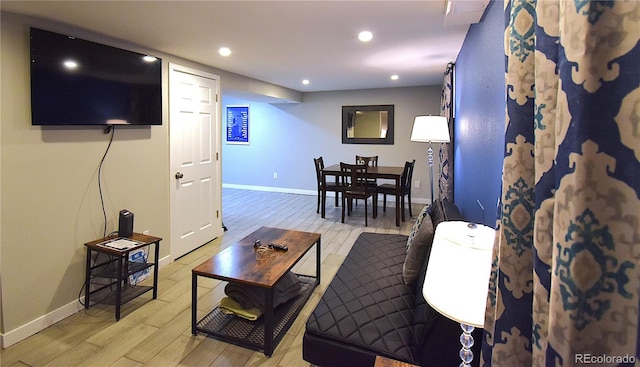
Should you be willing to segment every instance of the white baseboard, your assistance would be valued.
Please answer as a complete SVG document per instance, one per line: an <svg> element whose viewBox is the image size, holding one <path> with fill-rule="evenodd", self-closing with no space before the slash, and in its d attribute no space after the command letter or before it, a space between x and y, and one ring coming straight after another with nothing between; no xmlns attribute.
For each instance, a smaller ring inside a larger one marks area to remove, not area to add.
<svg viewBox="0 0 640 367"><path fill-rule="evenodd" d="M169 264L173 261L170 255L168 255L163 258L160 258L158 263L159 265L159 269L161 269L165 266Z"/></svg>
<svg viewBox="0 0 640 367"><path fill-rule="evenodd" d="M245 190L260 191L274 192L307 195L316 195L318 191L312 190L295 189L289 188L285 188L265 186L246 185L236 184L224 184L223 182L222 187L224 188L228 188Z"/></svg>
<svg viewBox="0 0 640 367"><path fill-rule="evenodd" d="M3 349L7 348L41 331L54 324L84 309L84 306L79 302L84 302L84 297L81 297L80 300L76 300L65 305L24 325L0 335L0 347ZM171 262L170 256L166 256L165 258L159 259L159 269L167 265Z"/></svg>
<svg viewBox="0 0 640 367"><path fill-rule="evenodd" d="M85 308L76 300L34 320L2 335L2 347L3 349L15 344L27 338L68 317Z"/></svg>
<svg viewBox="0 0 640 367"><path fill-rule="evenodd" d="M243 190L264 191L271 192L286 193L306 195L317 195L317 190L310 190L296 189L276 187L264 186L245 185L237 184L224 184L223 182L222 187L224 188L239 189ZM412 204L426 204L430 202L430 200L425 198L412 198ZM387 202L395 202L395 196L391 195L388 195ZM335 197L335 192L328 192L327 197Z"/></svg>

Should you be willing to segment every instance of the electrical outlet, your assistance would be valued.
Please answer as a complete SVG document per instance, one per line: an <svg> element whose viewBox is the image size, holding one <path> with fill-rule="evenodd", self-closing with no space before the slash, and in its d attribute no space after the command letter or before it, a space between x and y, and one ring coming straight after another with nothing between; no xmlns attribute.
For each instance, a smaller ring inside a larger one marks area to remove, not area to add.
<svg viewBox="0 0 640 367"><path fill-rule="evenodd" d="M414 187L417 189L421 187L421 181L417 180L414 183Z"/></svg>
<svg viewBox="0 0 640 367"><path fill-rule="evenodd" d="M278 178L278 174L279 173L275 172L273 174L273 179L277 179Z"/></svg>

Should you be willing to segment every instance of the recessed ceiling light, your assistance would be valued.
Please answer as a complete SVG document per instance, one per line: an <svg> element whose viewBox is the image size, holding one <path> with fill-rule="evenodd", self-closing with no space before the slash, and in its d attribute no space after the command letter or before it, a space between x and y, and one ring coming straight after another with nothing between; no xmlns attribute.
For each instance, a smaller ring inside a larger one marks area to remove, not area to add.
<svg viewBox="0 0 640 367"><path fill-rule="evenodd" d="M369 31L363 31L359 33L358 37L360 41L364 42L368 42L373 38L373 34Z"/></svg>
<svg viewBox="0 0 640 367"><path fill-rule="evenodd" d="M231 54L231 50L227 47L221 47L218 51L220 55L226 57L230 55Z"/></svg>
<svg viewBox="0 0 640 367"><path fill-rule="evenodd" d="M78 66L77 62L73 60L69 59L64 61L63 64L66 69L72 70L77 68Z"/></svg>
<svg viewBox="0 0 640 367"><path fill-rule="evenodd" d="M399 76L394 74L395 75L391 75L390 78L392 80L398 80L399 78Z"/></svg>
<svg viewBox="0 0 640 367"><path fill-rule="evenodd" d="M304 79L302 82L303 85L307 85L311 83L310 82L308 79Z"/></svg>

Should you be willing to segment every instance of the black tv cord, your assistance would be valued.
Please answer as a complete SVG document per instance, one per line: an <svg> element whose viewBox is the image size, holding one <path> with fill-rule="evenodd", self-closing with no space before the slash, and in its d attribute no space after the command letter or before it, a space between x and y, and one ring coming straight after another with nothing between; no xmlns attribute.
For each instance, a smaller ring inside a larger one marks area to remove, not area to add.
<svg viewBox="0 0 640 367"><path fill-rule="evenodd" d="M98 186L101 204L102 212L103 212L104 226L103 237L106 237L107 231L107 218L102 189L102 183L101 185L102 177L102 168L107 155L109 151L114 138L115 132L115 126L110 126L109 128L105 128L104 133L107 134L111 131L111 136L107 147L101 160L99 164L98 175Z"/></svg>
<svg viewBox="0 0 640 367"><path fill-rule="evenodd" d="M102 189L102 168L106 158L111 146L114 139L115 131L115 126L110 125L103 130L104 134L111 134L108 145L100 161L98 169L98 175L97 179L102 211L103 215L104 226L103 233L103 238L107 237L107 218ZM86 285L84 282L78 294L78 300L80 304L84 306L84 304L81 300L81 297L84 291ZM92 260L92 268L96 263L101 253L98 253ZM112 256L107 255L109 261L113 261ZM90 276L90 279L93 279L93 276ZM111 235L115 232L113 232L108 235Z"/></svg>

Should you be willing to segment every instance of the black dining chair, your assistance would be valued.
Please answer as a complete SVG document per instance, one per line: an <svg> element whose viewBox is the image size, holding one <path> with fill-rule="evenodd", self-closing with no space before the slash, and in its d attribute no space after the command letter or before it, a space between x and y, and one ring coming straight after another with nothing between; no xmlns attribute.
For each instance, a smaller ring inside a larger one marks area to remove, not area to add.
<svg viewBox="0 0 640 367"><path fill-rule="evenodd" d="M369 167L377 167L378 165L378 156L364 156L356 155L356 164L364 164L368 166ZM370 186L375 187L377 186L377 182L376 179L372 179L368 178L365 180L368 182Z"/></svg>
<svg viewBox="0 0 640 367"><path fill-rule="evenodd" d="M364 164L368 166L378 166L378 157L380 156L364 156L356 155L356 164Z"/></svg>
<svg viewBox="0 0 640 367"><path fill-rule="evenodd" d="M368 166L369 167L377 167L378 165L378 156L364 156L356 155L355 162L356 160L356 164L364 164ZM377 188L377 180L374 178L366 178L365 180L370 187L374 190ZM357 199L356 201L356 206L357 204Z"/></svg>
<svg viewBox="0 0 640 367"><path fill-rule="evenodd" d="M409 216L412 217L411 200L411 186L413 170L415 165L415 160L409 162L405 162L404 169L400 180L401 188L400 190L401 194L400 203L396 203L396 205L401 205L402 221L405 221L405 210L404 197L407 196L409 213ZM387 183L377 186L376 194L383 194L383 212L386 212L386 201L387 195L396 195L396 185Z"/></svg>
<svg viewBox="0 0 640 367"><path fill-rule="evenodd" d="M324 215L326 204L326 192L335 192L335 206L338 206L339 194L342 190L337 177L335 182L331 183L326 183L326 176L323 175L324 164L323 157L321 156L317 158L314 158L314 163L316 172L317 184L318 197L317 202L317 213L320 213L320 205L322 205L322 211Z"/></svg>
<svg viewBox="0 0 640 367"><path fill-rule="evenodd" d="M342 200L342 223L344 223L345 215L345 210L348 210L348 214L351 215L353 204L353 200L364 199L365 226L368 226L368 198L372 196L373 206L373 218L377 218L377 197L375 189L368 185L366 181L368 166L363 164L351 164L340 162L341 172Z"/></svg>

